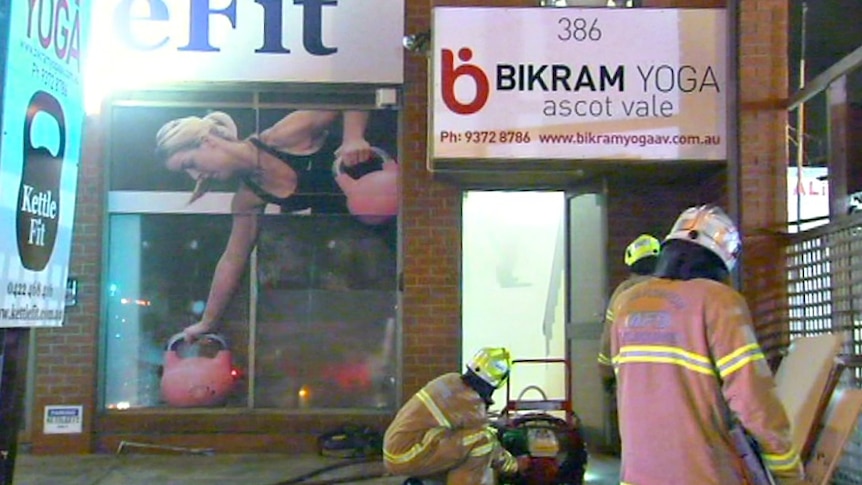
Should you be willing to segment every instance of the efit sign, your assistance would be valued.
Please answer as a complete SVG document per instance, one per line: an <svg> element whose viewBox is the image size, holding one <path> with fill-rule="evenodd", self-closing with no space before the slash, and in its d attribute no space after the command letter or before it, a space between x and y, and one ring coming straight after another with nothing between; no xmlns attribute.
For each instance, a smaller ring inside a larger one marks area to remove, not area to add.
<svg viewBox="0 0 862 485"><path fill-rule="evenodd" d="M96 62L100 68L94 77L110 76L114 85L123 88L139 84L170 83L190 81L226 81L372 83L402 83L403 1L376 0L113 0L108 8L99 10L93 39L99 47Z"/></svg>
<svg viewBox="0 0 862 485"><path fill-rule="evenodd" d="M144 0L147 6L142 15L136 15L133 9L141 0L122 0L114 10L115 30L120 41L136 50L155 50L167 45L172 41L171 22L171 10L165 0ZM222 8L213 8L208 0L202 1L191 0L188 4L188 23L178 36L183 44L176 47L178 51L219 52L221 48L212 44L210 38L211 22L228 21L232 28L239 30L236 0L232 1ZM334 0L294 0L293 4L301 10L301 23L295 27L301 30L304 52L314 56L326 56L336 54L339 48L323 45L323 7L338 8L338 2ZM291 50L283 44L282 19L284 15L284 5L282 1L254 0L262 12L262 22L258 25L246 26L248 19L242 25L248 31L260 34L260 42L254 53L290 54ZM150 36L137 36L135 32L139 24L159 25Z"/></svg>
<svg viewBox="0 0 862 485"><path fill-rule="evenodd" d="M433 158L464 159L470 158L700 160L722 160L726 157L725 126L726 121L725 10L530 8L438 8L434 10L433 45Z"/></svg>

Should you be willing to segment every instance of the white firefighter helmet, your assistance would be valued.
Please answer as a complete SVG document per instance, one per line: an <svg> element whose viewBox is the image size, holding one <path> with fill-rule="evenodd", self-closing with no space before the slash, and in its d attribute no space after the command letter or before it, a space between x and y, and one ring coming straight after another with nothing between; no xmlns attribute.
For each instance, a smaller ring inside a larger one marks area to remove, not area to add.
<svg viewBox="0 0 862 485"><path fill-rule="evenodd" d="M495 388L499 388L507 379L511 365L511 358L508 350L500 347L498 348L487 347L479 350L467 365L468 369L478 376L481 379Z"/></svg>
<svg viewBox="0 0 862 485"><path fill-rule="evenodd" d="M693 242L709 250L721 258L728 271L732 270L738 258L741 248L741 241L738 230L727 214L717 206L711 205L701 205L684 210L674 224L665 241L676 239Z"/></svg>

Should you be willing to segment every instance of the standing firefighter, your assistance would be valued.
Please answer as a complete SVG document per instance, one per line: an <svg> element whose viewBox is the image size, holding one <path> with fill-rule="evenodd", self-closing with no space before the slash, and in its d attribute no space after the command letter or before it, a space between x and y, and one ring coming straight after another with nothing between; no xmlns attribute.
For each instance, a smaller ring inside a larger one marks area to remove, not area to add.
<svg viewBox="0 0 862 485"><path fill-rule="evenodd" d="M616 287L609 298L605 319L598 360L601 375L605 389L613 390L614 375L611 361L609 356L610 352L610 328L613 318L610 309L620 294L633 286L650 278L654 272L660 251L660 243L658 239L648 234L642 234L629 244L625 250L624 261L630 272L629 276Z"/></svg>
<svg viewBox="0 0 862 485"><path fill-rule="evenodd" d="M487 409L492 403L491 396L508 378L511 362L509 352L503 348L483 348L476 353L463 374L448 373L431 380L401 408L386 431L384 439L384 463L388 471L394 474L442 480L449 485L493 485L495 481L494 470L511 475L529 466L529 457L515 458L502 447L488 419ZM419 484L424 483L416 477L404 483Z"/></svg>
<svg viewBox="0 0 862 485"><path fill-rule="evenodd" d="M617 378L617 393L622 450L621 483L631 485L666 485L670 484L733 485L751 483L750 476L733 444L731 430L738 421L760 447L762 460L779 484L794 483L803 478L798 450L792 449L790 426L785 410L776 396L774 379L754 335L750 314L744 298L726 283L742 247L736 227L724 212L716 206L700 206L684 210L665 239L653 278L621 294L610 310L613 320L610 335L611 358Z"/></svg>
<svg viewBox="0 0 862 485"><path fill-rule="evenodd" d="M624 255L624 261L629 270L629 276L617 285L609 298L604 321L598 358L599 371L605 393L605 406L608 411L604 424L605 428L605 437L611 449L618 450L620 440L619 435L614 371L610 358L610 330L613 318L610 309L620 294L624 291L650 278L654 272L660 251L660 241L650 234L641 234L627 246Z"/></svg>

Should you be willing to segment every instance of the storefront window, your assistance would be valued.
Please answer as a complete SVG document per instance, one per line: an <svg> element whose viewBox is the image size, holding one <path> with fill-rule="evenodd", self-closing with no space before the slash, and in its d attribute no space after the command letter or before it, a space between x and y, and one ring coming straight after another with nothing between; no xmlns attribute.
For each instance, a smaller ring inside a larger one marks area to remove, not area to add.
<svg viewBox="0 0 862 485"><path fill-rule="evenodd" d="M395 339L397 324L397 111L298 110L289 106L258 106L235 95L229 104L168 101L149 95L146 102L116 101L108 116L108 206L106 308L104 324L103 407L114 410L170 407L300 409L392 409L395 404Z"/></svg>
<svg viewBox="0 0 862 485"><path fill-rule="evenodd" d="M293 217L287 220L280 216L271 216L265 221L258 252L257 345L257 378L255 382L256 405L260 407L291 408L331 407L342 408L383 408L393 405L393 369L395 289L395 254L391 235L371 229L349 217Z"/></svg>
<svg viewBox="0 0 862 485"><path fill-rule="evenodd" d="M160 406L160 384L167 342L183 328L199 319L205 304L213 270L230 231L231 217L227 215L113 215L110 220L107 291L105 401L107 407L113 409ZM228 334L235 367L246 368L247 354L244 350L247 339L248 311L248 284L240 287L223 321L231 323L218 331ZM234 396L230 405L242 406L244 399Z"/></svg>

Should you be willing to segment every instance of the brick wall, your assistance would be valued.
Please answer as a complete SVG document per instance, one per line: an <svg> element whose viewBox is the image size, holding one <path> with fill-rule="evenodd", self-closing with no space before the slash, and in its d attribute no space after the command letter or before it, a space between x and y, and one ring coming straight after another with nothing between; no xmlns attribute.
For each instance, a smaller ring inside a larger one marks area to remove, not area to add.
<svg viewBox="0 0 862 485"><path fill-rule="evenodd" d="M408 54L405 60L405 128L403 140L403 180L402 226L404 267L403 334L403 378L402 393L404 401L429 380L442 373L460 369L461 357L461 296L460 292L461 262L461 190L456 186L435 180L427 170L427 134L429 74L427 57L417 54ZM430 2L407 0L406 34L413 34L430 29L431 6L532 6L536 3L520 0L497 1L455 0Z"/></svg>
<svg viewBox="0 0 862 485"><path fill-rule="evenodd" d="M435 180L427 170L428 58L419 54L408 54L405 59L405 103L402 170L403 176L402 224L404 281L403 320L403 394L407 398L430 379L442 373L459 369L461 357L460 337L461 333L460 285L461 241L461 190L453 185ZM406 34L413 34L430 29L430 6L534 6L535 2L520 0L483 1L453 0L432 2L407 0Z"/></svg>
<svg viewBox="0 0 862 485"><path fill-rule="evenodd" d="M630 273L623 260L624 250L638 235L645 233L650 234L661 240L668 232L681 211L690 206L708 203L723 204L726 186L724 174L720 169L713 169L714 174L696 177L692 175L676 180L645 183L625 180L610 180L608 187L608 256L609 292Z"/></svg>
<svg viewBox="0 0 862 485"><path fill-rule="evenodd" d="M781 269L783 241L772 230L783 230L787 211L786 179L787 157L785 141L787 114L783 107L788 95L788 2L777 0L766 0L758 2L742 2L740 9L740 115L742 228L744 239L742 274L743 278L743 292L752 306L752 311L758 333L768 354L773 358L779 347L786 343L772 337L776 328L786 326L786 307L776 302L786 302L786 275Z"/></svg>
<svg viewBox="0 0 862 485"><path fill-rule="evenodd" d="M103 175L100 165L102 142L97 118L89 117L85 126L84 142L78 176L78 185L69 276L78 279L78 305L67 309L63 327L55 329L35 329L31 335L35 342L36 366L34 380L34 405L31 411L33 452L38 453L82 453L91 451L96 396L99 316L102 229L104 204ZM42 435L44 406L57 405L82 405L84 409L84 429L82 434Z"/></svg>
<svg viewBox="0 0 862 485"><path fill-rule="evenodd" d="M460 360L460 228L461 206L460 191L453 187L434 181L426 167L427 154L428 58L421 53L408 53L405 58L405 94L404 127L402 147L402 246L404 281L403 306L403 394L408 397L431 378L455 368ZM429 31L431 22L430 3L426 1L407 1L406 35Z"/></svg>
<svg viewBox="0 0 862 485"><path fill-rule="evenodd" d="M742 232L744 248L740 268L742 284L741 290L751 305L757 332L768 351L775 351L785 343L771 339L776 327L786 325L785 306L775 303L786 300L778 295L786 290L786 277L780 266L782 243L775 231L783 229L787 210L786 178L787 158L785 136L787 116L784 106L788 96L788 26L789 8L787 2L780 0L741 0L738 4L739 123L740 162L739 199L741 220L737 221ZM647 7L725 7L725 1L695 0L643 0Z"/></svg>

